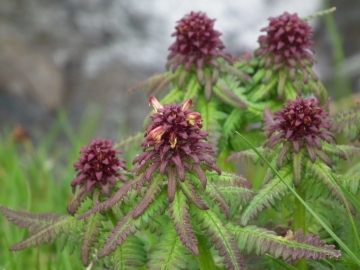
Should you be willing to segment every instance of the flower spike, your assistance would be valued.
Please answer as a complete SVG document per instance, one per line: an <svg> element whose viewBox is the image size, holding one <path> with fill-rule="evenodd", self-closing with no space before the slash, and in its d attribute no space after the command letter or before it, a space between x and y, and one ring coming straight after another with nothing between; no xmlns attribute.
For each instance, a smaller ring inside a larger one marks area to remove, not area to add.
<svg viewBox="0 0 360 270"><path fill-rule="evenodd" d="M73 202L69 205L68 210L71 214L75 214L82 201L84 200L86 195L93 194L96 189L101 190L106 197L110 197L111 191L111 187L116 184L116 179L120 179L124 182L127 181L126 177L119 172L119 168L126 169L125 161L116 156L121 153L121 151L113 149L113 142L110 140L104 140L99 138L92 141L89 146L84 146L79 153L81 154L78 160L74 165L74 167L77 172L76 178L72 181L71 186L74 194L77 186L81 186L79 192Z"/></svg>
<svg viewBox="0 0 360 270"><path fill-rule="evenodd" d="M189 100L181 104L177 104L158 106L157 111L151 117L152 123L147 129L145 136L146 138L142 145L144 153L134 159L133 164L137 164L134 173L138 175L142 173L143 183L150 181L157 171L161 174L168 176L169 182L168 190L169 194L169 201L172 202L175 194L177 180L185 181L186 177L186 172L193 171L202 179L204 178L203 170L215 171L221 173L220 169L215 163L211 156L214 152L212 146L205 142L208 135L207 132L201 130L202 124L202 119L200 114L189 109L193 101ZM152 104L159 104L155 97L150 98ZM206 183L206 178L203 182Z"/></svg>

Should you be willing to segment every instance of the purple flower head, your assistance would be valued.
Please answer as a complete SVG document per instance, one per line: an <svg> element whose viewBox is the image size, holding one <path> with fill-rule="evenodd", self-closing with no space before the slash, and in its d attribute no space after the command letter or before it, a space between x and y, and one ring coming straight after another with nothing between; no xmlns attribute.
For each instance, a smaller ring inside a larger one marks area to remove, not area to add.
<svg viewBox="0 0 360 270"><path fill-rule="evenodd" d="M306 147L309 153L310 159L314 162L316 158L313 147L315 146L318 150L322 149L321 139L329 143L335 142L335 138L331 132L329 131L331 126L328 120L327 121L328 114L323 108L318 105L318 101L314 99L304 99L297 97L295 101L290 100L289 103L285 105L285 108L276 112L274 118L274 123L268 129L270 137L266 144L267 147L271 147L285 139L293 145L295 153L298 153L301 147Z"/></svg>
<svg viewBox="0 0 360 270"><path fill-rule="evenodd" d="M110 196L110 187L116 184L116 178L126 181L126 178L119 172L119 168L126 168L125 162L123 159L119 159L116 155L122 153L118 150L113 149L113 142L110 140L104 140L99 138L92 141L89 146L84 146L79 153L81 154L78 160L74 165L74 167L77 172L76 178L72 181L71 185L74 193L77 185L79 185L80 189L79 193L81 194L85 192L92 193L95 188L101 188L104 195L108 197Z"/></svg>
<svg viewBox="0 0 360 270"><path fill-rule="evenodd" d="M192 171L197 174L204 188L207 180L204 171L207 170L214 170L221 174L220 168L215 163L211 156L214 152L212 146L205 141L209 133L201 130L202 126L202 120L200 114L189 109L193 101L189 100L182 104L162 105L153 97L150 97L150 102L153 107L155 112L151 117L152 123L147 129L145 134L146 140L141 144L144 152L134 159L133 164L139 164L135 170L135 174L143 173L143 181L148 181L152 178L152 174L158 170L160 174L168 175L168 186L169 200L171 203L175 195L176 185L177 178L181 181L185 181L187 171Z"/></svg>
<svg viewBox="0 0 360 270"><path fill-rule="evenodd" d="M299 66L304 67L309 65L312 66L315 62L312 52L313 52L314 42L310 40L314 32L311 26L307 23L301 20L296 13L292 14L286 13L274 18L269 18L270 25L260 30L268 34L260 36L258 40L260 47L257 53L258 56L263 57L267 55L269 57L266 63L266 68L273 64L278 65L285 65L294 68Z"/></svg>
<svg viewBox="0 0 360 270"><path fill-rule="evenodd" d="M219 65L215 58L220 57L230 61L230 56L223 51L222 51L225 47L220 38L219 38L222 34L214 29L214 25L215 19L208 18L206 14L202 12L192 12L184 16L181 20L177 22L176 31L171 35L176 37L176 41L169 47L170 53L168 57L168 65L171 66L171 64L174 71L179 65L184 65L186 70L189 71L193 65L196 65L197 69L202 70L207 63L219 69Z"/></svg>

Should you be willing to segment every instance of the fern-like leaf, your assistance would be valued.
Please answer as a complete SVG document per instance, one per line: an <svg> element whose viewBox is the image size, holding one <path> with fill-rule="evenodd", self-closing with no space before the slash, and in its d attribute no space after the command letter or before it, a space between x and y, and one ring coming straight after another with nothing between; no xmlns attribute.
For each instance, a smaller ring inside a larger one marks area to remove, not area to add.
<svg viewBox="0 0 360 270"><path fill-rule="evenodd" d="M337 145L336 147L343 151L346 155L347 159L351 159L355 156L360 156L360 148L355 146L349 145Z"/></svg>
<svg viewBox="0 0 360 270"><path fill-rule="evenodd" d="M136 188L137 184L142 180L142 177L138 177L125 183L124 185L120 187L118 191L107 200L96 205L94 207L78 217L79 220L90 217L93 214L113 207L128 195L129 195L132 190Z"/></svg>
<svg viewBox="0 0 360 270"><path fill-rule="evenodd" d="M219 106L217 99L212 99L209 103L203 96L199 96L196 106L196 110L201 114L202 120L203 130L206 130L209 134L208 141L216 150L218 146L218 140L221 136L222 125L220 123L221 120L226 119L227 115L219 110L218 106Z"/></svg>
<svg viewBox="0 0 360 270"><path fill-rule="evenodd" d="M21 211L15 211L9 208L0 205L0 210L6 219L15 225L21 228L28 228L30 234L38 230L39 229L52 224L58 221L60 217L60 214L54 214L50 212L46 213L39 214L29 213Z"/></svg>
<svg viewBox="0 0 360 270"><path fill-rule="evenodd" d="M137 219L133 218L133 212L131 211L123 218L111 232L109 236L108 236L104 245L101 249L98 254L98 258L102 258L108 255L115 250L117 246L121 246L130 236L136 232L136 228L140 226L141 222L148 222L150 217L154 215L155 213L159 212L165 203L166 193L162 192L153 203L149 205L149 206L144 212L141 217L142 218Z"/></svg>
<svg viewBox="0 0 360 270"><path fill-rule="evenodd" d="M227 138L232 137L235 133L236 130L240 127L242 123L242 119L244 114L244 111L240 109L236 108L234 108L226 119L223 125L223 129L222 133L225 138Z"/></svg>
<svg viewBox="0 0 360 270"><path fill-rule="evenodd" d="M197 240L190 222L189 207L186 200L186 197L181 191L177 190L176 195L173 202L170 204L169 208L170 212L170 216L174 223L175 228L179 236L181 241L186 248L197 257L199 253L198 247Z"/></svg>
<svg viewBox="0 0 360 270"><path fill-rule="evenodd" d="M163 176L159 174L159 175L151 180L148 187L147 186L145 194L144 196L137 206L133 208L132 215L134 219L138 218L154 200L161 190L163 186L162 184L163 180Z"/></svg>
<svg viewBox="0 0 360 270"><path fill-rule="evenodd" d="M360 132L360 109L353 109L355 110L351 110L344 112L340 113L331 119L332 125L332 130L336 131L337 132L345 132L352 140L358 137Z"/></svg>
<svg viewBox="0 0 360 270"><path fill-rule="evenodd" d="M253 162L251 163L255 164L260 160L259 156L255 153L253 149L249 149L230 155L226 160L226 162L240 161L240 162L245 160L248 161ZM263 148L258 148L261 154L264 151Z"/></svg>
<svg viewBox="0 0 360 270"><path fill-rule="evenodd" d="M137 270L144 266L146 262L147 255L146 251L144 247L144 243L136 236L132 234L122 246L117 248L114 253L113 257L114 269L119 270Z"/></svg>
<svg viewBox="0 0 360 270"><path fill-rule="evenodd" d="M35 230L26 238L20 242L14 245L9 249L12 251L17 251L33 246L37 246L43 243L49 243L60 237L61 235L74 236L79 236L79 228L80 223L75 217L65 216L61 216L52 221L50 225L44 226Z"/></svg>
<svg viewBox="0 0 360 270"><path fill-rule="evenodd" d="M171 222L163 224L163 233L155 247L155 249L150 256L150 260L147 265L148 269L153 270L177 270L186 269L186 264L189 253L185 248L182 243L172 223Z"/></svg>
<svg viewBox="0 0 360 270"><path fill-rule="evenodd" d="M227 86L223 85L224 83L219 80L219 83L213 87L213 90L217 97L223 102L235 108L243 109L247 109L248 105L247 106L246 102L241 99L233 92Z"/></svg>
<svg viewBox="0 0 360 270"><path fill-rule="evenodd" d="M241 224L246 225L250 219L256 215L266 207L270 207L270 206L275 204L275 200L280 198L285 195L288 190L285 184L278 177L274 177L274 178L261 188L258 192L252 199L249 204L244 211L241 216ZM291 186L293 183L293 175L292 166L283 166L279 171L279 173L286 182Z"/></svg>
<svg viewBox="0 0 360 270"><path fill-rule="evenodd" d="M336 180L335 176L327 165L321 162L317 161L315 163L307 162L306 169L307 167L308 177L315 178L318 180L320 180L323 185L327 187L333 197L337 199L341 204L345 203L344 201L345 197L342 192L340 185ZM355 209L353 205L349 202L348 203L351 212L355 214ZM309 188L312 188L311 185L309 185Z"/></svg>
<svg viewBox="0 0 360 270"><path fill-rule="evenodd" d="M210 198L216 202L225 215L226 219L229 219L230 214L230 210L228 205L223 195L222 194L215 185L211 182L207 185L205 192Z"/></svg>
<svg viewBox="0 0 360 270"><path fill-rule="evenodd" d="M189 81L186 87L186 91L185 93L182 101L184 102L190 99L191 99L194 101L196 100L198 96L201 89L201 85L199 84L196 76L194 75L195 76L191 76Z"/></svg>
<svg viewBox="0 0 360 270"><path fill-rule="evenodd" d="M244 269L243 260L239 249L236 245L235 239L233 234L229 232L227 228L224 225L221 219L218 218L214 212L210 210L204 211L194 207L190 206L191 211L192 215L196 216L201 228L201 230L205 232L206 237L208 237L211 243L215 244L215 249L219 251L219 255L224 258L224 263L227 267L227 269L236 270Z"/></svg>
<svg viewBox="0 0 360 270"><path fill-rule="evenodd" d="M200 209L204 210L208 210L209 208L205 203L203 199L200 197L195 188L191 183L190 181L186 181L182 182L180 181L178 184L181 189L189 200Z"/></svg>
<svg viewBox="0 0 360 270"><path fill-rule="evenodd" d="M215 186L217 191L221 193L223 198L225 199L225 203L229 208L230 212L230 216L238 212L241 205L245 205L256 193L251 189L252 186L250 182L248 182L244 176L229 172L224 172L220 175L214 172L206 172L207 179L211 179L210 184Z"/></svg>
<svg viewBox="0 0 360 270"><path fill-rule="evenodd" d="M263 255L267 252L276 258L282 257L284 260L291 259L294 261L298 260L302 258L311 259L334 258L339 258L341 254L340 250L335 250L335 245L326 245L326 242L320 239L320 237L312 234L305 235L301 229L295 232L289 231L285 237L278 236L275 232L254 226L245 226L247 227L236 226L229 223L227 227L230 232L234 234L239 247L249 252L255 252L256 255Z"/></svg>
<svg viewBox="0 0 360 270"><path fill-rule="evenodd" d="M85 221L84 234L83 233L81 252L82 262L85 267L89 265L89 260L92 247L94 243L98 242L98 238L101 233L101 231L103 227L102 222L104 219L104 217L98 213L94 214L90 218Z"/></svg>

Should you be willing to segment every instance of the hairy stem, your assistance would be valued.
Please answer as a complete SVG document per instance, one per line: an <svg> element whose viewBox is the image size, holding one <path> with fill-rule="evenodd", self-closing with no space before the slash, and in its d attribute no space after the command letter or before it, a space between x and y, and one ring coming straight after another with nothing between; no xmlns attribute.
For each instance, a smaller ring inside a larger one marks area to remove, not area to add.
<svg viewBox="0 0 360 270"><path fill-rule="evenodd" d="M296 198L295 197L295 201L294 222L294 231L301 229L303 230L305 235L307 233L306 220L306 210L303 204ZM302 270L306 270L307 268L307 263L306 259L300 259L296 264L297 269ZM305 193L299 186L296 190L296 191L305 202L305 197Z"/></svg>
<svg viewBox="0 0 360 270"><path fill-rule="evenodd" d="M216 267L211 252L206 246L206 238L203 236L201 236L197 235L198 244L199 254L198 259L199 269L204 270L216 270Z"/></svg>

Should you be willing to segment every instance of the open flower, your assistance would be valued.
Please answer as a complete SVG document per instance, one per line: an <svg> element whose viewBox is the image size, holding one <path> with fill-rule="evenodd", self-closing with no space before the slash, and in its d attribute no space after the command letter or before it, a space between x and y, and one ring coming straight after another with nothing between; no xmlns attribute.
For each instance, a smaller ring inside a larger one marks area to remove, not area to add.
<svg viewBox="0 0 360 270"><path fill-rule="evenodd" d="M328 113L324 111L323 107L319 107L317 99L304 99L297 97L295 101L291 100L285 106L285 108L276 112L273 118L274 122L269 127L268 131L269 135L269 139L266 141L265 146L272 148L280 143L289 142L293 147L295 153L298 153L301 148L306 148L311 161L315 163L316 155L320 155L331 166L331 161L323 155L319 154L322 149L322 140L330 144L332 142L336 142L334 136L330 130L330 124L327 119ZM282 151L286 151L290 150L289 145L285 145ZM282 156L286 156L284 152Z"/></svg>
<svg viewBox="0 0 360 270"><path fill-rule="evenodd" d="M214 153L212 146L205 141L209 133L201 130L202 126L202 120L200 114L189 109L192 103L190 99L183 104L161 105L154 97L150 97L150 102L155 109L154 113L151 117L152 123L147 129L145 134L146 140L141 144L144 152L134 159L133 164L138 164L135 170L135 174L139 174L143 173L143 182L149 181L157 170L160 174L168 176L168 185L169 201L172 202L175 195L177 180L185 181L186 175L186 171L194 171L198 176L204 188L205 188L207 181L204 170L214 170L221 174L220 168L215 163L211 155Z"/></svg>
<svg viewBox="0 0 360 270"><path fill-rule="evenodd" d="M85 192L89 193L93 193L94 189L97 188L101 189L104 195L108 197L110 196L110 190L111 186L115 185L117 178L123 181L126 181L125 177L119 172L119 168L125 169L125 162L123 159L119 159L116 155L122 153L118 150L113 149L113 142L110 140L104 140L99 138L92 141L89 146L84 146L81 150L79 160L73 165L77 172L76 178L72 181L71 185L74 193L77 185L80 186L79 196Z"/></svg>

